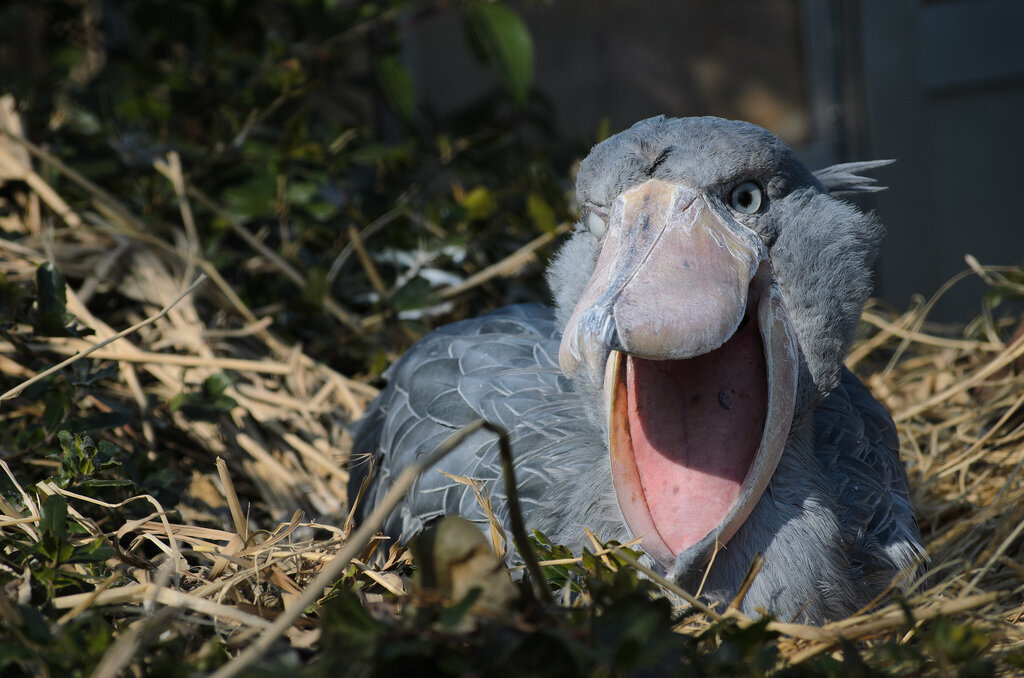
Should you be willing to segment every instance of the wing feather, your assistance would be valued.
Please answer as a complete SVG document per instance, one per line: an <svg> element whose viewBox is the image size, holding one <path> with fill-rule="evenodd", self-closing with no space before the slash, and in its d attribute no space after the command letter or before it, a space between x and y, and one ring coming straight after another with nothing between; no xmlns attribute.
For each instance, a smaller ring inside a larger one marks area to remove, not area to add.
<svg viewBox="0 0 1024 678"><path fill-rule="evenodd" d="M815 410L816 455L833 484L838 497L839 521L851 566L863 572L878 572L880 577L890 578L898 572L923 564L925 557L910 497L907 476L898 454L899 444L896 428L887 410L874 399L860 380L844 367L839 387Z"/></svg>
<svg viewBox="0 0 1024 678"><path fill-rule="evenodd" d="M354 439L354 450L373 454L375 468L362 513L382 499L398 471L432 450L456 430L480 417L503 427L510 433L521 502L527 523L567 542L575 541L587 516L586 497L594 492L607 499L611 489L579 484L578 496L565 497L565 482L589 472L604 455L602 435L588 422L582 402L557 366L558 334L552 310L538 306L512 306L482 317L440 328L414 345L386 375L390 382L372 404ZM393 537L408 536L438 516L454 512L481 523L486 519L471 489L434 470L424 473L385 527ZM482 430L469 438L437 467L443 471L480 480L492 498L499 520L507 518L497 441L493 435ZM369 470L362 467L352 470L350 497Z"/></svg>

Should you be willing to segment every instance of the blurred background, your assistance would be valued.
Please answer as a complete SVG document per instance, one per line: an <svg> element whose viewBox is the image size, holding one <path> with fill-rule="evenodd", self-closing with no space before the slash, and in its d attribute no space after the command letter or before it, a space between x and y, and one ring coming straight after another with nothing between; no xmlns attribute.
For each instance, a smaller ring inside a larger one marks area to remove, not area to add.
<svg viewBox="0 0 1024 678"><path fill-rule="evenodd" d="M535 85L555 110L558 135L567 140L586 141L603 125L614 132L650 115L709 115L748 120L768 128L792 146L811 169L853 160L895 158L898 163L877 173L891 190L861 203L880 212L889 231L878 266L878 295L902 309L914 293L929 295L963 268L967 252L988 264L1017 264L1024 255L1024 218L1016 199L1024 179L1024 23L1024 3L1014 0L680 0L673 2L614 0L559 0L518 5L534 37L536 60ZM486 75L459 54L456 22L447 14L411 28L407 58L421 82L423 99L439 111L452 111L485 91ZM979 284L958 286L939 305L937 317L962 320L978 311Z"/></svg>
<svg viewBox="0 0 1024 678"><path fill-rule="evenodd" d="M986 264L1016 264L1024 257L1019 201L1024 111L1024 3L1014 0L536 0L527 2L306 0L278 1L7 0L0 9L0 93L12 94L28 136L116 194L156 216L169 207L163 186L125 169L146 167L171 149L179 152L192 181L244 222L266 231L259 237L301 268L309 283L302 293L281 293L232 251L232 232L212 213L202 243L262 305L296 336L317 334L318 293L330 289L358 312L381 311L415 323L458 312L425 296L450 272L463 280L574 218L573 165L596 142L648 115L713 115L750 120L779 134L813 168L851 160L894 158L899 162L876 173L891 190L860 201L880 213L889 231L877 269L878 295L901 310L915 293L929 295L961 269L967 252ZM537 274L483 286L473 305L544 297ZM968 281L943 298L933 318L964 321L978 312L982 284ZM370 229L368 248L387 279L380 284L355 275L349 229Z"/></svg>

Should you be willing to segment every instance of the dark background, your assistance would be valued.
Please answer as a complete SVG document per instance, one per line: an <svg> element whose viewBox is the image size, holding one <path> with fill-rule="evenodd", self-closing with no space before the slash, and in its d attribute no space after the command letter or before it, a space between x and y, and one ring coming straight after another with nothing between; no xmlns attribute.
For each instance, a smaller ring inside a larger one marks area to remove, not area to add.
<svg viewBox="0 0 1024 678"><path fill-rule="evenodd" d="M851 160L894 158L899 162L877 172L889 191L859 201L880 213L889 233L877 269L877 294L901 310L915 293L930 295L964 266L965 253L985 264L1017 264L1024 255L1020 202L1024 96L1024 3L1012 0L557 0L507 3L532 34L532 80L516 95L476 45L463 8L486 3L314 1L287 2L67 0L50 2L8 2L0 6L0 90L15 94L31 138L94 168L113 150L130 164L177 148L213 197L240 204L245 218L280 221L281 213L252 207L279 187L281 177L300 178L317 191L320 213L308 229L300 219L303 205L288 205L293 233L267 242L286 251L290 245L310 272L331 267L349 226L365 227L401 199L422 210L470 248L470 272L500 259L553 223L572 218L572 169L593 143L650 115L714 115L751 120L779 134L813 168ZM978 312L983 284L971 279L946 294L931 318L965 321ZM515 283L492 292L487 304L543 294ZM480 186L495 209L468 209L464 192ZM131 194L122 172L108 167L107 189ZM356 137L340 153L321 151L350 130ZM527 205L529 195L543 197L545 217ZM334 270L330 284L352 289Z"/></svg>
<svg viewBox="0 0 1024 678"><path fill-rule="evenodd" d="M915 292L928 295L965 266L964 255L970 253L986 264L1016 265L1024 255L1024 220L1017 196L1022 195L1024 145L1024 3L1014 0L765 0L706 1L562 0L519 4L534 36L537 55L536 87L553 102L559 135L568 140L588 140L605 120L616 131L650 115L714 115L748 120L769 128L795 148L811 169L849 160L896 158L898 163L877 173L890 190L862 204L880 211L889 232L878 267L878 294L901 309ZM459 54L455 21L444 15L415 27L405 56L421 78L423 98L442 111L459 105L483 91L486 76ZM976 282L958 285L937 307L937 317L963 320L977 311L981 284Z"/></svg>

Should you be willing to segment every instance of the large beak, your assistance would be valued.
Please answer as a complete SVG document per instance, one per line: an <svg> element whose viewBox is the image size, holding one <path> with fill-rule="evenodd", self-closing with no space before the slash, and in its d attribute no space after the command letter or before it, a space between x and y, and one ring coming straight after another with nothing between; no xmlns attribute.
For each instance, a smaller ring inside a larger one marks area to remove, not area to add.
<svg viewBox="0 0 1024 678"><path fill-rule="evenodd" d="M798 367L797 342L772 273L766 249L758 237L689 187L651 180L620 195L613 206L597 266L567 324L558 355L562 370L570 378L585 369L593 384L603 384L608 414L611 463L618 503L633 534L642 537L643 548L666 568L702 566L716 542L725 543L749 516L773 474L784 449L793 419Z"/></svg>

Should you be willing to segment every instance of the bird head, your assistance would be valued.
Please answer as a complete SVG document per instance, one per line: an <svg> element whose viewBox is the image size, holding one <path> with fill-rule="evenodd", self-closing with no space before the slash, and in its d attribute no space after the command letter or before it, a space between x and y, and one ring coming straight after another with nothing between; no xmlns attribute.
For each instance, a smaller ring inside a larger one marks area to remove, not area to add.
<svg viewBox="0 0 1024 678"><path fill-rule="evenodd" d="M548 274L563 332L559 355L561 370L600 405L596 417L606 426L615 491L626 522L651 556L665 567L704 560L716 542L725 543L746 520L769 483L794 427L837 385L843 362L871 287L870 269L882 231L876 219L829 193L878 190L854 171L876 167L878 163L833 167L817 176L805 168L782 141L754 124L707 117L675 119L647 119L597 145L581 165L576 184L581 217L577 230L552 262Z"/></svg>

